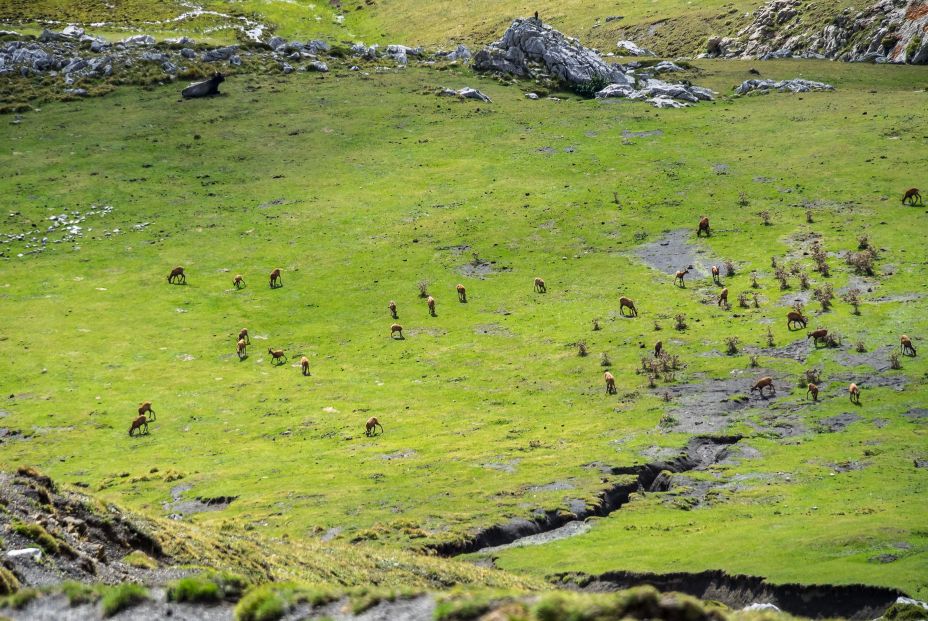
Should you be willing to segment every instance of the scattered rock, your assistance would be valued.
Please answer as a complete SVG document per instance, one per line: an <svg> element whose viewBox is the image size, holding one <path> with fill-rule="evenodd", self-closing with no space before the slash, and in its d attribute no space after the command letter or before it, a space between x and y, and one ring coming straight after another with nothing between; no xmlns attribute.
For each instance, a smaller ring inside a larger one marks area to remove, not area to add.
<svg viewBox="0 0 928 621"><path fill-rule="evenodd" d="M637 57L644 56L657 56L654 52L639 46L633 42L628 40L619 40L617 43L618 54L626 56L633 56Z"/></svg>
<svg viewBox="0 0 928 621"><path fill-rule="evenodd" d="M825 83L796 78L796 79L777 81L765 79L757 80L753 79L744 81L740 86L735 89L736 94L743 95L752 92L768 93L772 91L801 93L813 91L834 91L834 86Z"/></svg>
<svg viewBox="0 0 928 621"><path fill-rule="evenodd" d="M150 46L155 45L156 41L153 36L142 34L134 35L122 40L121 43L134 46Z"/></svg>
<svg viewBox="0 0 928 621"><path fill-rule="evenodd" d="M325 63L319 60L310 62L306 67L306 70L316 72L325 73L329 71L328 65Z"/></svg>

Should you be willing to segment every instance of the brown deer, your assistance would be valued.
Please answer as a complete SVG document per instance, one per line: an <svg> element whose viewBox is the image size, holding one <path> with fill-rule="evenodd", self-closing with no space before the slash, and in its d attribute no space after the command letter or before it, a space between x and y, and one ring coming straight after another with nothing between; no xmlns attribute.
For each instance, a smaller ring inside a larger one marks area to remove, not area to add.
<svg viewBox="0 0 928 621"><path fill-rule="evenodd" d="M684 278L689 272L689 267L682 270L677 271L674 278L674 284L679 283L680 288L685 288Z"/></svg>
<svg viewBox="0 0 928 621"><path fill-rule="evenodd" d="M391 317L394 319L398 319L396 303L394 303L396 302L391 300L388 305L388 309L389 309L391 313Z"/></svg>
<svg viewBox="0 0 928 621"><path fill-rule="evenodd" d="M624 296L619 298L620 310L620 315L625 316L623 308L627 308L631 311L632 315L630 316L637 316L638 314L634 302L629 298Z"/></svg>
<svg viewBox="0 0 928 621"><path fill-rule="evenodd" d="M707 237L711 235L710 234L709 220L707 216L703 216L700 220L698 225L697 234L697 238L704 232Z"/></svg>
<svg viewBox="0 0 928 621"><path fill-rule="evenodd" d="M134 419L131 425L129 432L130 438L133 434L136 429L140 430L138 435L147 434L148 432L148 420L143 414ZM142 428L143 428L144 426L144 432Z"/></svg>
<svg viewBox="0 0 928 621"><path fill-rule="evenodd" d="M242 328L239 333L238 338L238 340L245 340L246 344L250 344L250 339L247 328Z"/></svg>
<svg viewBox="0 0 928 621"><path fill-rule="evenodd" d="M720 280L720 271L718 266L714 265L711 268L711 273L712 279L715 284L721 285Z"/></svg>
<svg viewBox="0 0 928 621"><path fill-rule="evenodd" d="M787 321L788 329L792 330L794 324L800 324L801 328L805 328L807 324L807 318L804 317L801 312L797 311L790 311L787 315Z"/></svg>
<svg viewBox="0 0 928 621"><path fill-rule="evenodd" d="M660 357L663 347L662 341L659 341L655 344L654 349L654 356L655 358Z"/></svg>
<svg viewBox="0 0 928 621"><path fill-rule="evenodd" d="M719 294L717 302L718 306L728 307L728 292L729 292L728 288L723 288Z"/></svg>
<svg viewBox="0 0 928 621"><path fill-rule="evenodd" d="M270 274L269 278L270 280L270 288L276 288L282 286L281 269L276 267Z"/></svg>
<svg viewBox="0 0 928 621"><path fill-rule="evenodd" d="M186 278L183 266L182 268L179 266L172 269L167 278L167 282L175 285L178 281L182 284L186 284Z"/></svg>
<svg viewBox="0 0 928 621"><path fill-rule="evenodd" d="M245 284L245 283L242 275L236 275L233 280L233 286L237 289L239 289L246 285Z"/></svg>
<svg viewBox="0 0 928 621"><path fill-rule="evenodd" d="M427 305L430 316L435 317L436 313L435 309L436 303L435 299L431 296L428 296L427 300Z"/></svg>
<svg viewBox="0 0 928 621"><path fill-rule="evenodd" d="M150 401L146 401L139 405L138 412L139 417L140 416L148 413L152 414L150 420L156 420L155 412L152 408L152 405Z"/></svg>
<svg viewBox="0 0 928 621"><path fill-rule="evenodd" d="M535 277L534 282L534 291L540 293L546 293L546 288L545 281L539 277Z"/></svg>
<svg viewBox="0 0 928 621"><path fill-rule="evenodd" d="M775 394L775 387L773 383L773 378L769 377L763 377L756 381L752 387L751 392L757 390L762 398L764 395L764 388L770 387L771 394Z"/></svg>
<svg viewBox="0 0 928 621"><path fill-rule="evenodd" d="M901 349L903 355L907 355L916 356L916 351L914 347L910 338L906 335L902 335L900 338Z"/></svg>
<svg viewBox="0 0 928 621"><path fill-rule="evenodd" d="M819 389L817 385L810 382L807 387L807 391L806 398L811 394L813 402L818 400Z"/></svg>
<svg viewBox="0 0 928 621"><path fill-rule="evenodd" d="M379 426L382 434L384 431L383 427L380 423L377 417L372 417L367 420L365 427L365 436L371 436L376 434L376 428Z"/></svg>
<svg viewBox="0 0 928 621"><path fill-rule="evenodd" d="M269 348L268 352L272 357L272 362L278 365L283 364L286 360L286 356L284 350L278 348L277 350Z"/></svg>
<svg viewBox="0 0 928 621"><path fill-rule="evenodd" d="M818 346L819 340L824 342L828 334L828 330L823 328L811 331L807 333L807 341L809 338L813 339L814 346Z"/></svg>
<svg viewBox="0 0 928 621"><path fill-rule="evenodd" d="M851 402L858 404L860 403L860 388L854 383L849 384L849 393Z"/></svg>
<svg viewBox="0 0 928 621"><path fill-rule="evenodd" d="M305 355L301 357L300 364L303 377L304 376L310 376L309 369L309 359Z"/></svg>
<svg viewBox="0 0 928 621"><path fill-rule="evenodd" d="M466 303L467 299L466 290L463 284L457 284L456 288L459 300L462 303Z"/></svg>
<svg viewBox="0 0 928 621"><path fill-rule="evenodd" d="M922 198L917 188L910 188L905 192L902 200L902 204L906 204L907 200L912 205L918 204L922 204Z"/></svg>
<svg viewBox="0 0 928 621"><path fill-rule="evenodd" d="M246 342L243 338L237 341L237 354L240 360L242 360L247 356L246 349Z"/></svg>
<svg viewBox="0 0 928 621"><path fill-rule="evenodd" d="M390 335L392 339L395 333L399 333L399 338L404 340L402 325L395 323L391 325L391 330Z"/></svg>
<svg viewBox="0 0 928 621"><path fill-rule="evenodd" d="M617 392L615 381L615 378L611 372L605 371L604 375L606 394L616 394Z"/></svg>

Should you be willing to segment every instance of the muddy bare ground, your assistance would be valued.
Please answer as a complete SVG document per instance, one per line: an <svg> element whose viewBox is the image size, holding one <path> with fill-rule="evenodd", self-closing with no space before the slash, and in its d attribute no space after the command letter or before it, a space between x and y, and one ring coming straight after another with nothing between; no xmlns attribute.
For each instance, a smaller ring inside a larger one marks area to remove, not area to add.
<svg viewBox="0 0 928 621"><path fill-rule="evenodd" d="M635 251L636 256L648 266L667 274L673 274L677 271L686 267L692 265L691 274L702 277L709 277L711 265L721 266L721 260L710 256L709 251L704 247L695 243L695 222L694 227L690 229L679 229L666 233L657 241L640 246Z"/></svg>
<svg viewBox="0 0 928 621"><path fill-rule="evenodd" d="M854 620L876 619L904 593L893 589L860 585L826 585L770 584L761 577L737 575L733 576L717 570L696 573L674 573L662 574L623 572L610 572L595 576L580 574L561 574L555 577L565 586L592 592L611 592L649 583L661 591L673 591L685 593L707 600L715 600L737 609L756 603L770 603L789 613L814 618L842 617Z"/></svg>
<svg viewBox="0 0 928 621"><path fill-rule="evenodd" d="M229 506L238 497L224 496L214 498L198 497L191 499L183 499L183 494L191 490L192 486L186 483L175 486L171 490L172 502L163 502L163 509L168 512L171 519L182 519L186 516L198 513L223 510Z"/></svg>
<svg viewBox="0 0 928 621"><path fill-rule="evenodd" d="M662 471L681 472L705 468L727 458L729 448L740 440L741 436L695 436L671 460L635 466L612 467L597 463L591 465L605 474L622 478L610 487L600 492L597 502L591 505L580 502L571 502L569 509L537 510L531 518L514 518L508 522L492 526L479 531L464 541L448 542L435 545L431 549L441 556L449 556L486 551L510 544L537 544L576 535L585 532L581 526L575 525L565 528L570 523L581 522L592 516L606 516L619 509L630 500L631 493L649 492Z"/></svg>

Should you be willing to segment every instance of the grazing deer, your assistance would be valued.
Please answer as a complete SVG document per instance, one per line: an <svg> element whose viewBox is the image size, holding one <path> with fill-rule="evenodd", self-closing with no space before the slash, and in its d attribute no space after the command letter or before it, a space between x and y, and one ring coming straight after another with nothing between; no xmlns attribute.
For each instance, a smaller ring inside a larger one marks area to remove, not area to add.
<svg viewBox="0 0 928 621"><path fill-rule="evenodd" d="M704 232L707 237L711 235L710 234L709 220L707 216L703 216L700 220L698 225L697 234L697 238Z"/></svg>
<svg viewBox="0 0 928 621"><path fill-rule="evenodd" d="M309 370L309 359L305 355L301 357L300 364L303 376L307 376L310 375Z"/></svg>
<svg viewBox="0 0 928 621"><path fill-rule="evenodd" d="M391 330L390 335L392 339L395 333L399 333L399 338L404 340L402 325L395 323L391 325Z"/></svg>
<svg viewBox="0 0 928 621"><path fill-rule="evenodd" d="M902 204L906 204L907 200L912 205L918 204L922 204L922 198L917 188L911 188L905 192L902 200Z"/></svg>
<svg viewBox="0 0 928 621"><path fill-rule="evenodd" d="M684 278L689 272L689 267L688 267L676 272L674 279L674 283L677 284L679 281L679 285L681 288L685 288Z"/></svg>
<svg viewBox="0 0 928 621"><path fill-rule="evenodd" d="M186 278L183 266L182 268L179 266L172 269L167 278L167 282L173 284L179 282L186 285Z"/></svg>
<svg viewBox="0 0 928 621"><path fill-rule="evenodd" d="M723 288L718 296L717 305L720 306L728 307L728 292L729 292L728 288Z"/></svg>
<svg viewBox="0 0 928 621"><path fill-rule="evenodd" d="M617 392L615 381L615 378L611 372L605 371L604 375L606 394L616 394Z"/></svg>
<svg viewBox="0 0 928 621"><path fill-rule="evenodd" d="M242 360L247 356L246 349L246 342L244 339L240 339L237 343L237 353L240 360Z"/></svg>
<svg viewBox="0 0 928 621"><path fill-rule="evenodd" d="M809 338L813 339L813 343L816 347L820 340L824 342L828 334L828 329L817 329L807 333L807 341Z"/></svg>
<svg viewBox="0 0 928 621"><path fill-rule="evenodd" d="M436 303L435 299L431 296L428 296L427 300L427 305L430 316L435 317L436 313L435 309Z"/></svg>
<svg viewBox="0 0 928 621"><path fill-rule="evenodd" d="M282 286L281 269L276 267L270 274L269 278L270 280L270 287L274 288Z"/></svg>
<svg viewBox="0 0 928 621"><path fill-rule="evenodd" d="M466 290L463 284L457 284L456 288L459 300L462 303L466 303L467 299Z"/></svg>
<svg viewBox="0 0 928 621"><path fill-rule="evenodd" d="M631 311L632 315L630 316L637 316L638 314L634 302L629 298L624 296L619 298L620 310L620 315L625 316L623 308L627 308Z"/></svg>
<svg viewBox="0 0 928 621"><path fill-rule="evenodd" d="M241 287L245 286L245 283L242 275L236 275L233 280L233 285L236 289L240 289Z"/></svg>
<svg viewBox="0 0 928 621"><path fill-rule="evenodd" d="M148 413L152 414L150 420L156 420L155 412L152 408L152 405L150 401L146 401L139 405L138 412L139 417L140 416Z"/></svg>
<svg viewBox="0 0 928 621"><path fill-rule="evenodd" d="M711 268L711 273L713 282L718 285L721 285L720 280L720 271L718 266L714 265Z"/></svg>
<svg viewBox="0 0 928 621"><path fill-rule="evenodd" d="M851 402L858 404L860 403L860 388L854 383L849 384L849 393Z"/></svg>
<svg viewBox="0 0 928 621"><path fill-rule="evenodd" d="M380 423L377 417L372 417L367 420L365 427L365 436L373 436L376 432L376 427L380 426L381 433L385 432L384 431L383 427Z"/></svg>
<svg viewBox="0 0 928 621"><path fill-rule="evenodd" d="M807 387L807 391L806 398L811 394L813 402L818 400L819 389L817 385L810 382Z"/></svg>
<svg viewBox="0 0 928 621"><path fill-rule="evenodd" d="M394 303L396 302L391 300L388 305L388 309L389 309L391 313L391 317L394 319L398 319L396 303Z"/></svg>
<svg viewBox="0 0 928 621"><path fill-rule="evenodd" d="M787 315L787 321L788 329L792 330L794 324L800 324L801 328L805 328L807 324L807 318L804 317L801 312L795 311L790 311Z"/></svg>
<svg viewBox="0 0 928 621"><path fill-rule="evenodd" d="M250 344L250 339L247 328L242 328L239 333L238 340L245 340L246 344Z"/></svg>
<svg viewBox="0 0 928 621"><path fill-rule="evenodd" d="M534 282L534 291L540 293L546 293L546 288L545 281L539 277L535 277Z"/></svg>
<svg viewBox="0 0 928 621"><path fill-rule="evenodd" d="M132 423L129 432L130 438L133 434L136 429L140 430L138 435L147 434L148 432L148 419L143 415L139 415Z"/></svg>
<svg viewBox="0 0 928 621"><path fill-rule="evenodd" d="M757 390L762 398L764 395L764 388L769 387L771 392L771 394L775 394L775 387L773 383L773 378L769 377L763 377L756 381L752 387L751 392Z"/></svg>
<svg viewBox="0 0 928 621"><path fill-rule="evenodd" d="M286 360L286 356L284 350L278 348L277 350L269 348L268 352L272 357L272 362L278 365L283 364Z"/></svg>
<svg viewBox="0 0 928 621"><path fill-rule="evenodd" d="M910 338L906 335L902 335L900 338L901 349L903 355L907 355L916 356L916 351L912 343Z"/></svg>

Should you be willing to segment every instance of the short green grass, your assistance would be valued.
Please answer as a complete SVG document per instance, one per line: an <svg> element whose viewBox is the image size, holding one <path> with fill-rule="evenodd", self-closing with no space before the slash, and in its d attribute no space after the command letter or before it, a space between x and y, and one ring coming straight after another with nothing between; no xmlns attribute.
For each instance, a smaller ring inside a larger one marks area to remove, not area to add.
<svg viewBox="0 0 928 621"><path fill-rule="evenodd" d="M321 537L415 549L577 498L590 502L609 482L586 463L641 464L646 447L682 447L688 437L660 426L667 407L636 371L641 356L660 338L687 363L677 381L739 374L747 391L754 376L747 355L723 356L725 336L738 336L743 346L764 346L769 326L779 347L806 336L787 331L769 260L793 249L792 235L818 231L828 252L852 251L863 233L882 251L878 267L892 266L856 315L841 301L827 314L808 304L813 320L873 349L897 346L903 331L924 342L926 248L911 233L925 228L925 209L900 206L901 191L920 182L916 155L926 147L924 74L919 68L780 62L763 64L764 75L830 80L837 92L728 99L671 112L623 102L525 100L523 90L455 69L441 72L415 68L387 73L235 77L217 100L178 102L177 88L119 89L102 99L46 105L17 125L0 125L4 233L46 229L51 215L112 204L112 214L87 218L84 239L20 258L22 245L6 245L0 269L0 342L3 425L21 433L4 444L0 465L35 464L62 483L85 483L100 497L156 517L171 513L172 488L188 483L180 499L237 497L226 509L187 516L197 527L322 546ZM925 402L924 357L903 358L904 391L865 387L862 407L849 406L843 382L831 382L815 407L787 398L810 432L798 438L751 437L761 456L698 476L747 477L738 489L708 507L686 512L652 496L636 501L583 536L548 546L501 553L499 565L534 577L567 570L718 568L804 582L868 582L926 595L925 473L912 460L925 457L924 424L903 414ZM633 248L678 228L694 229L701 214L711 214L715 234L699 244L737 263L729 312L705 302L717 289L695 280L684 290L633 257ZM873 370L843 368L833 351L821 349L805 363L763 358L761 364L797 378L807 366L866 378ZM723 93L748 76L745 63L703 63L691 79ZM477 86L494 98L492 105L434 97L437 86ZM147 435L130 439L127 432L138 403L151 399L158 414ZM863 417L842 433L814 433L817 420L851 410ZM750 289L750 270L760 272L761 309L737 309L737 293ZM475 253L500 271L482 280L461 275ZM607 352L620 396L605 397L599 356ZM406 340L390 340L388 301L397 300ZM416 286L423 279L438 302L438 317L429 318ZM831 477L830 462L867 460L868 468ZM234 336L247 325L252 341L246 360L237 360ZM637 300L639 319L618 318L618 295ZM840 257L830 257L835 290L851 278ZM188 285L170 287L164 279L175 264L187 267ZM374 415L386 432L366 438L362 425ZM276 368L265 351L284 347L290 360ZM270 290L266 274L283 267L283 288ZM892 564L868 561L904 543ZM671 328L677 312L690 318L688 331ZM623 131L658 130L663 135L623 138ZM456 302L456 283L467 284L469 303ZM547 280L548 294L531 291L535 275ZM309 378L294 366L302 354L310 358ZM875 297L916 294L915 300L878 302ZM790 483L762 478L777 471L791 474ZM245 289L232 289L234 274L245 275ZM762 210L772 212L772 226L759 225ZM814 224L805 222L806 204L814 205ZM730 431L755 434L743 420ZM324 575L322 564L298 570ZM592 355L576 356L582 339ZM567 481L568 491L543 487Z"/></svg>
<svg viewBox="0 0 928 621"><path fill-rule="evenodd" d="M110 587L105 587L101 588L102 595L100 599L101 610L103 618L108 618L114 616L118 613L140 604L149 598L149 593L147 588L139 584L131 583L128 582Z"/></svg>

